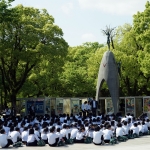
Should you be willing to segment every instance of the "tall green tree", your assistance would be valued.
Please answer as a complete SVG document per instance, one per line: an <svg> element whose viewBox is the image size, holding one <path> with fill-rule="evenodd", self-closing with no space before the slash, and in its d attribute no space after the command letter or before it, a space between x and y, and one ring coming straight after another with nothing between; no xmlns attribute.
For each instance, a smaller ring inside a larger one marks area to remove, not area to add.
<svg viewBox="0 0 150 150"><path fill-rule="evenodd" d="M21 4L16 7L10 9L11 13L10 15L11 21L5 21L0 24L0 69L2 76L2 83L5 91L5 95L9 98L13 105L17 104L16 103L16 97L18 93L26 81L29 76L31 75L31 71L38 68L41 61L46 60L51 63L49 58L59 57L60 51L64 51L63 55L66 55L68 45L63 38L63 32L58 26L54 24L54 18L50 15L48 13L45 9L41 10L30 7L23 7Z"/></svg>
<svg viewBox="0 0 150 150"><path fill-rule="evenodd" d="M101 47L103 47L103 45L96 42L97 43L92 43L88 42L90 43L85 43L82 45L75 47L70 47L68 51L68 55L64 66L64 71L60 79L61 79L62 87L61 86L63 96L71 96L75 97L84 96L91 96L95 95L95 89L96 87L94 83L95 77L94 80L90 73L88 73L88 61L93 54ZM95 61L94 58L93 61Z"/></svg>
<svg viewBox="0 0 150 150"><path fill-rule="evenodd" d="M145 10L142 12L138 12L135 16L134 14L133 23L133 29L136 36L136 39L138 43L138 50L139 48L138 55L138 61L140 64L140 69L146 80L145 90L148 91L148 96L150 93L150 89L148 85L150 84L150 52L150 20L150 2L148 1L145 6Z"/></svg>

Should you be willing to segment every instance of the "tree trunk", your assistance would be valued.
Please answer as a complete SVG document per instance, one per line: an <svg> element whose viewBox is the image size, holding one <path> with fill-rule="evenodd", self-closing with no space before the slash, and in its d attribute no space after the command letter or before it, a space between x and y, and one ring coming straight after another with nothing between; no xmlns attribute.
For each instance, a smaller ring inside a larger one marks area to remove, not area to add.
<svg viewBox="0 0 150 150"><path fill-rule="evenodd" d="M14 91L10 96L11 106L16 108L16 93Z"/></svg>

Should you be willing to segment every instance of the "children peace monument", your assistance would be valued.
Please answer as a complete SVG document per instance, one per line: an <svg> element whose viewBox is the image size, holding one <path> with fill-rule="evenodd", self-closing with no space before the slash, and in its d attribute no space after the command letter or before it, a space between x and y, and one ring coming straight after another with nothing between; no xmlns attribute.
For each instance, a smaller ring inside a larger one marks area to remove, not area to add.
<svg viewBox="0 0 150 150"><path fill-rule="evenodd" d="M102 59L101 62L99 69L97 85L96 95L96 99L98 100L100 96L100 91L102 86L105 80L106 82L111 96L114 109L114 111L115 115L118 111L118 107L119 93L119 80L118 69L113 52L111 51L110 50L110 44L111 34L113 30L107 27L107 29L102 31L107 35L107 39L108 49L104 54Z"/></svg>

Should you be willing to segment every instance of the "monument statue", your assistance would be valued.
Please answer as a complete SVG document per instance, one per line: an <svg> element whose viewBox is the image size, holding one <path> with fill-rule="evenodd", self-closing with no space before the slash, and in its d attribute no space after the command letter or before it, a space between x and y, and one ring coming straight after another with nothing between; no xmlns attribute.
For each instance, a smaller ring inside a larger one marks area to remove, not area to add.
<svg viewBox="0 0 150 150"><path fill-rule="evenodd" d="M110 40L113 35L112 36L113 30L116 28L111 28L107 26L106 25L106 30L102 30L103 33L107 36L107 40L108 50L110 50Z"/></svg>
<svg viewBox="0 0 150 150"><path fill-rule="evenodd" d="M103 82L106 81L111 97L114 109L114 111L115 115L118 111L118 107L119 93L119 82L118 67L116 63L114 55L110 49L110 39L112 32L115 29L113 28L111 29L107 27L105 31L104 29L103 31L107 36L108 51L105 52L101 61L100 67L99 69L97 85L96 98L98 100L100 96L100 92Z"/></svg>

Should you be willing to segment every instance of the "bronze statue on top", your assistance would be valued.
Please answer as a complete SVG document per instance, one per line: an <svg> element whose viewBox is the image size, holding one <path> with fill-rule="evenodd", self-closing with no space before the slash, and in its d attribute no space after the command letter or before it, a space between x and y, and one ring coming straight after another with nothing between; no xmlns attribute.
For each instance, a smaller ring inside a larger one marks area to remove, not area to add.
<svg viewBox="0 0 150 150"><path fill-rule="evenodd" d="M113 31L115 28L116 27L112 28L111 28L107 26L106 25L106 30L102 30L102 31L107 37L107 43L109 51L110 49L110 42L112 42L112 46L114 50L113 38L115 34L114 35Z"/></svg>

